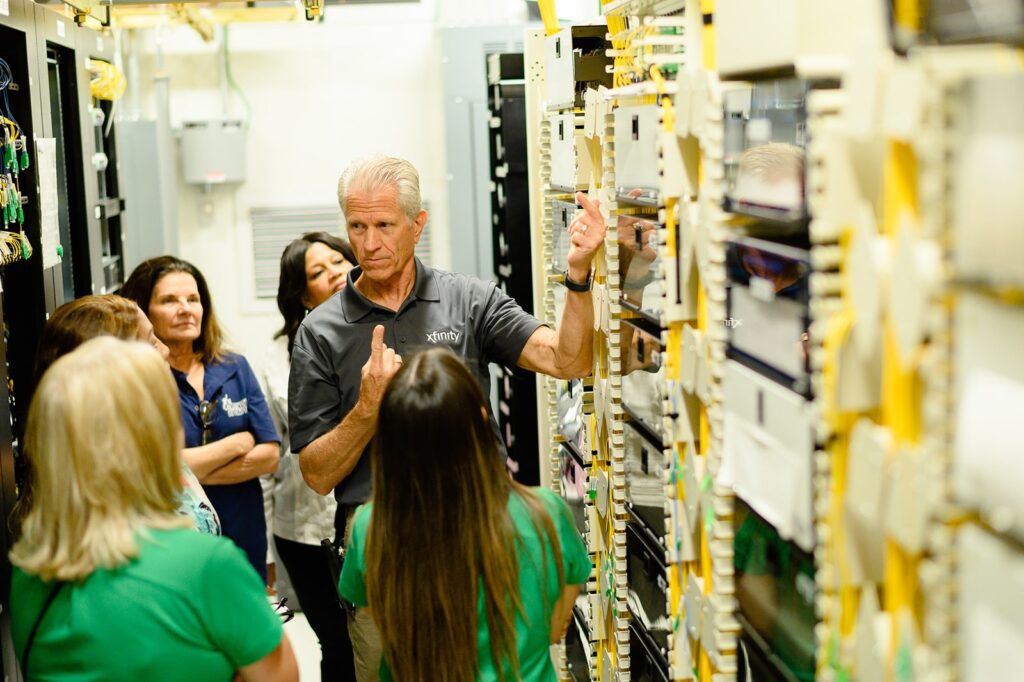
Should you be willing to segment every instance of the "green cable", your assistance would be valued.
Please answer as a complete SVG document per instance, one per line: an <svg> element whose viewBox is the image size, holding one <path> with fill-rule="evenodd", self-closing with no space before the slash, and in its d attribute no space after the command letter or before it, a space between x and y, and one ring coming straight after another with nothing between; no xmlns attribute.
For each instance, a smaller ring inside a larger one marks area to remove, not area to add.
<svg viewBox="0 0 1024 682"><path fill-rule="evenodd" d="M248 100L243 92L234 79L231 69L229 46L229 27L226 23L223 28L223 35L222 46L225 62L225 72L229 86L233 89L242 101L245 107L246 115L244 126L248 127L251 116L251 108Z"/></svg>

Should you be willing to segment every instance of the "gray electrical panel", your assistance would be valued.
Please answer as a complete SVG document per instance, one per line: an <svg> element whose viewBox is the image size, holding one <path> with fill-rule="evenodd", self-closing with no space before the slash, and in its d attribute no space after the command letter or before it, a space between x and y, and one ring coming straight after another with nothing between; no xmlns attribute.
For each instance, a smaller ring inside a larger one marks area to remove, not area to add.
<svg viewBox="0 0 1024 682"><path fill-rule="evenodd" d="M151 257L178 252L177 206L175 193L176 182L171 143L163 138L157 121L121 121L120 129L123 146L121 160L123 192L127 205L131 207L130 226L125 236L125 270L128 274L141 262Z"/></svg>
<svg viewBox="0 0 1024 682"><path fill-rule="evenodd" d="M233 120L186 121L182 127L180 154L182 161L183 176L186 183L204 185L241 182L245 180L246 157L245 150L246 140L245 129L241 121Z"/></svg>

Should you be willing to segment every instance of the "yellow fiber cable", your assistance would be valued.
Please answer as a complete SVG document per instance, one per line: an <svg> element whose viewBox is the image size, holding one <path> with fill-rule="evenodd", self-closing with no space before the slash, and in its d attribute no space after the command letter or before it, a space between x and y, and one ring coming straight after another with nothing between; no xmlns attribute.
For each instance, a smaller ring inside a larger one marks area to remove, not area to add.
<svg viewBox="0 0 1024 682"><path fill-rule="evenodd" d="M540 12L546 35L552 35L560 30L555 5L555 0L538 0L538 7Z"/></svg>
<svg viewBox="0 0 1024 682"><path fill-rule="evenodd" d="M716 67L716 49L714 28L712 23L708 23L703 26L702 42L703 50L702 58L704 67L710 71L714 71ZM704 15L713 17L715 5L715 0L700 0L701 11Z"/></svg>
<svg viewBox="0 0 1024 682"><path fill-rule="evenodd" d="M13 139L20 137L20 129L18 125L13 121L2 116L0 116L0 124L6 125L9 129L10 137Z"/></svg>
<svg viewBox="0 0 1024 682"><path fill-rule="evenodd" d="M912 34L917 34L921 28L921 0L894 0L892 9L894 23L899 27Z"/></svg>
<svg viewBox="0 0 1024 682"><path fill-rule="evenodd" d="M93 98L101 100L113 101L118 99L125 93L127 82L123 73L114 65L108 62L100 60L91 60L89 66L93 73L93 77L90 82L90 90Z"/></svg>

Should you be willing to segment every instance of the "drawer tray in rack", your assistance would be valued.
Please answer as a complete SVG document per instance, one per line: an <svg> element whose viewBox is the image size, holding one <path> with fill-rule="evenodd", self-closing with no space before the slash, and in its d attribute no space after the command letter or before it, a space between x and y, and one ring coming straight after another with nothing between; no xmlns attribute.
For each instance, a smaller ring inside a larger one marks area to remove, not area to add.
<svg viewBox="0 0 1024 682"><path fill-rule="evenodd" d="M792 540L808 552L814 549L813 491L814 415L812 405L803 397L767 379L732 360L727 360L724 381L726 407L723 443L723 460L719 476L721 483L729 485L785 538Z"/></svg>
<svg viewBox="0 0 1024 682"><path fill-rule="evenodd" d="M627 422L624 436L625 455L626 501L633 512L647 526L654 535L661 536L665 535L665 517L664 452L661 447L655 445L637 429L635 423Z"/></svg>
<svg viewBox="0 0 1024 682"><path fill-rule="evenodd" d="M642 429L653 434L656 441L660 443L666 440L666 430L664 422L664 404L667 396L660 332L649 325L637 326L643 321L636 318L625 318L621 327L622 361L622 399L623 407L630 419L642 423Z"/></svg>
<svg viewBox="0 0 1024 682"><path fill-rule="evenodd" d="M927 11L925 22L928 32L941 43L985 43L1002 42L1024 46L1024 4L1017 0L932 0L925 4Z"/></svg>
<svg viewBox="0 0 1024 682"><path fill-rule="evenodd" d="M572 682L591 682L591 664L593 652L590 636L585 617L574 607L565 639L565 649L568 673Z"/></svg>
<svg viewBox="0 0 1024 682"><path fill-rule="evenodd" d="M568 504L581 536L586 537L587 529L587 512L585 503L589 488L589 478L586 468L586 462L576 448L570 444L563 443L559 453L560 461L560 480L562 495Z"/></svg>
<svg viewBox="0 0 1024 682"><path fill-rule="evenodd" d="M659 648L640 623L634 619L629 622L630 660L630 682L669 682L669 668L665 651Z"/></svg>
<svg viewBox="0 0 1024 682"><path fill-rule="evenodd" d="M809 279L810 273L809 250L754 238L740 238L728 242L726 256L728 282L726 323L729 340L728 355L798 393L810 397L809 348L806 335L809 325Z"/></svg>
<svg viewBox="0 0 1024 682"><path fill-rule="evenodd" d="M547 267L552 274L563 274L568 264L568 255L570 247L570 239L567 230L574 217L577 207L576 203L559 200L552 200L551 205L552 211L553 237L553 246L550 260Z"/></svg>
<svg viewBox="0 0 1024 682"><path fill-rule="evenodd" d="M611 59L605 53L611 46L607 38L607 25L573 25L545 38L546 68L546 102L548 109L583 107L583 94L587 87L612 86L612 75L605 70Z"/></svg>
<svg viewBox="0 0 1024 682"><path fill-rule="evenodd" d="M728 211L782 224L792 224L798 227L806 222L807 216L805 193L806 108L807 82L796 79L760 80L751 87L748 99L743 91L732 91L724 101L726 191L722 207Z"/></svg>
<svg viewBox="0 0 1024 682"><path fill-rule="evenodd" d="M959 139L954 147L954 176L952 180L954 256L958 276L973 283L1000 287L1005 286L1024 288L1024 228L1021 217L1024 213L1024 194L1021 190L1020 170L1024 165L1024 73L972 78L964 85L957 123ZM1013 0L1023 15L1024 2Z"/></svg>
<svg viewBox="0 0 1024 682"><path fill-rule="evenodd" d="M742 499L737 499L734 514L734 558L736 597L739 604L738 618L744 631L744 643L752 660L760 653L772 652L765 664L774 669L774 674L754 679L770 679L810 681L815 679L815 571L813 555L782 538L772 526L759 516Z"/></svg>
<svg viewBox="0 0 1024 682"><path fill-rule="evenodd" d="M628 105L617 107L614 113L616 195L631 200L641 200L657 205L659 200L660 163L658 145L659 130L661 122L661 106L656 104L642 105Z"/></svg>
<svg viewBox="0 0 1024 682"><path fill-rule="evenodd" d="M663 250L666 239L664 226L646 214L621 214L617 217L616 236L619 249L619 269L621 292L621 303L627 310L645 317L656 324L660 324L668 288L665 281L666 273Z"/></svg>
<svg viewBox="0 0 1024 682"><path fill-rule="evenodd" d="M630 610L660 648L667 650L667 639L671 628L667 606L668 580L665 548L640 519L631 512L626 528L627 569L629 589L628 601Z"/></svg>
<svg viewBox="0 0 1024 682"><path fill-rule="evenodd" d="M583 396L584 388L581 380L575 380L559 381L557 391L557 412L558 418L557 431L565 441L574 444L579 451L584 451L585 431L585 419L583 411Z"/></svg>
<svg viewBox="0 0 1024 682"><path fill-rule="evenodd" d="M588 188L594 170L582 129L576 128L576 116L571 113L553 114L550 118L551 131L550 138L550 184L553 189L569 193Z"/></svg>

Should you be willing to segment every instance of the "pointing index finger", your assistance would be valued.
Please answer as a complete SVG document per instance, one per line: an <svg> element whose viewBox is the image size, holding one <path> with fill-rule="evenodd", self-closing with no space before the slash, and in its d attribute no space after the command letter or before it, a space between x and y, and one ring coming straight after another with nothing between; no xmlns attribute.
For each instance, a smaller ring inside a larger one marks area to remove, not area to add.
<svg viewBox="0 0 1024 682"><path fill-rule="evenodd" d="M600 201L597 199L590 199L586 193L581 191L576 193L575 197L576 201L583 209L587 215L598 220L603 220L603 217L600 211Z"/></svg>
<svg viewBox="0 0 1024 682"><path fill-rule="evenodd" d="M384 340L385 327L382 325L376 325L372 331L370 361L374 364L379 364L381 360L385 347Z"/></svg>

